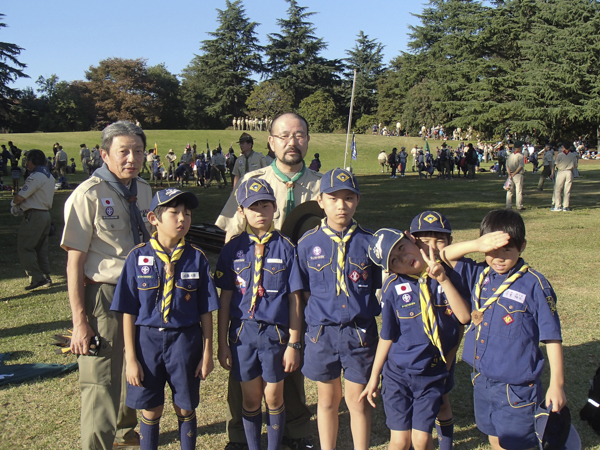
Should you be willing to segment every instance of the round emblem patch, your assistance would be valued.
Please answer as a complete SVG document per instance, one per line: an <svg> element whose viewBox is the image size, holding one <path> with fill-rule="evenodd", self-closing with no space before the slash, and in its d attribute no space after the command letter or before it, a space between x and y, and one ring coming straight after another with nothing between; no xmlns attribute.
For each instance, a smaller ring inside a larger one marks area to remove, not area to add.
<svg viewBox="0 0 600 450"><path fill-rule="evenodd" d="M319 246L315 246L317 247L314 247L312 252L313 254L313 255L317 256L321 255L322 251L322 250Z"/></svg>
<svg viewBox="0 0 600 450"><path fill-rule="evenodd" d="M114 213L114 208L110 206L105 209L105 212L107 216L112 216Z"/></svg>
<svg viewBox="0 0 600 450"><path fill-rule="evenodd" d="M240 259L244 258L244 254L242 250L239 250L236 254L236 258Z"/></svg>
<svg viewBox="0 0 600 450"><path fill-rule="evenodd" d="M408 294L401 295L403 296L401 298L403 302L408 303L411 301L411 295L407 293Z"/></svg>
<svg viewBox="0 0 600 450"><path fill-rule="evenodd" d="M150 272L150 266L142 266L141 268L141 272L146 275Z"/></svg>

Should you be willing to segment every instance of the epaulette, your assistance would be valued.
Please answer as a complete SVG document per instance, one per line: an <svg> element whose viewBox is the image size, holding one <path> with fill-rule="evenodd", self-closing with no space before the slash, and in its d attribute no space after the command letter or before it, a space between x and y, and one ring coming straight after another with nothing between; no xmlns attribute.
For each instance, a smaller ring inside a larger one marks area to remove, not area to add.
<svg viewBox="0 0 600 450"><path fill-rule="evenodd" d="M288 237L281 233L281 231L277 230L276 230L280 237L284 239L289 243L295 248L296 246Z"/></svg>
<svg viewBox="0 0 600 450"><path fill-rule="evenodd" d="M384 286L383 288L383 292L385 293L393 281L394 281L398 278L398 274L390 274L390 275L386 281Z"/></svg>
<svg viewBox="0 0 600 450"><path fill-rule="evenodd" d="M84 192L82 193L87 193L90 189L100 184L103 180L99 178L92 175L92 176L87 179L79 185L76 189L76 191L80 189Z"/></svg>
<svg viewBox="0 0 600 450"><path fill-rule="evenodd" d="M202 253L202 254L206 259L206 256L203 250L199 247L194 244L191 244L190 242L190 246L201 253Z"/></svg>
<svg viewBox="0 0 600 450"><path fill-rule="evenodd" d="M360 229L368 234L373 235L374 233L370 230L363 227L359 224L357 224L357 227L360 228Z"/></svg>
<svg viewBox="0 0 600 450"><path fill-rule="evenodd" d="M148 185L149 187L149 183L144 179L140 176L138 175L136 179L137 179L138 182L143 182L141 183Z"/></svg>
<svg viewBox="0 0 600 450"><path fill-rule="evenodd" d="M304 239L309 236L315 233L320 227L320 225L317 225L317 226L310 230L306 231L304 235L298 240L298 245Z"/></svg>
<svg viewBox="0 0 600 450"><path fill-rule="evenodd" d="M144 247L146 244L146 242L141 242L143 243L138 244L131 249L128 254L127 257L135 250L139 248Z"/></svg>
<svg viewBox="0 0 600 450"><path fill-rule="evenodd" d="M538 281L542 290L546 289L550 289L552 288L550 284L545 277L541 273L534 269L530 267L527 271L532 274Z"/></svg>

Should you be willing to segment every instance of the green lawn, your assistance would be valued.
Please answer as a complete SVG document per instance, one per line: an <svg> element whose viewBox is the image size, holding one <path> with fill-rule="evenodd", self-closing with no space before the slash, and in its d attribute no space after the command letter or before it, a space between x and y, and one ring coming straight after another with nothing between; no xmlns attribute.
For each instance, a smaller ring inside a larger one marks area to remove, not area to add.
<svg viewBox="0 0 600 450"><path fill-rule="evenodd" d="M544 192L534 190L539 176L531 174L531 164L526 167L524 198L528 245L523 257L550 280L558 295L565 349L566 391L576 427L581 435L584 448L599 448L600 437L578 419L578 412L586 401L589 382L600 362L600 347L598 329L600 321L600 299L596 294L597 273L600 267L600 162L582 161L580 165L581 177L575 180L571 203L574 211L570 213L554 213L549 210L551 195L549 181ZM380 173L376 158L380 150L404 145L409 148L421 139L358 135L357 140L359 158L354 167L359 179L362 195L356 218L364 226L375 229L386 226L406 229L416 214L427 209L434 209L446 214L453 227L455 240L476 238L479 223L487 211L504 206L503 179L489 173L480 173L475 181L460 179L419 181L415 174L409 172L406 178L391 179ZM64 364L75 361L75 356L56 356L50 344L52 335L71 326L65 275L66 255L58 246L63 225L62 209L69 192L57 191L52 214L59 233L50 238L54 287L27 293L23 289L27 282L16 255L16 234L20 219L9 215L10 192L2 191L0 197L0 352L12 352L11 364L39 362ZM0 449L17 448L59 449L76 448L79 444L79 391L76 372L61 377L0 388ZM224 432L226 385L226 372L219 366L201 387L201 404L198 409L199 449L222 449L227 441ZM456 371L456 386L451 395L456 425L455 437L456 449L487 449L486 441L474 425L468 365L460 361ZM206 138L214 148L220 138L223 148L239 138L239 131L148 131L148 141L151 147L156 140L161 155L173 148L179 156L186 144L196 140L200 149L206 149ZM100 142L100 132L80 133L48 133L0 135L0 142L11 140L22 149L40 148L50 155L53 142L60 141L72 158L76 157L80 142L91 146ZM343 164L345 135L314 134L311 141L307 161L316 152L320 153L324 171ZM214 222L229 193L229 189L209 189L191 188L199 197L201 205L194 213L194 223ZM371 448L386 449L389 435L380 403L374 414ZM166 411L161 426L161 448L178 448L175 415ZM351 449L348 412L342 409L338 448ZM312 382L306 381L308 405L316 412L316 389ZM267 133L252 132L256 140L255 149L264 151ZM79 182L83 179L80 164L72 181ZM313 423L313 439L318 442L315 417ZM209 253L211 264L215 264L217 255ZM440 143L430 143L433 150Z"/></svg>

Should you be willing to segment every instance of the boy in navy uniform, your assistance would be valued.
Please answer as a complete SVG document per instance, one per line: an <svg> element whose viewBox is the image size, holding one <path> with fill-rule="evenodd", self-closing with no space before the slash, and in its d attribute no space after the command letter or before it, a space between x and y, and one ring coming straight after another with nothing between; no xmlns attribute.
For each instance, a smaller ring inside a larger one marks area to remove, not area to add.
<svg viewBox="0 0 600 450"><path fill-rule="evenodd" d="M390 449L408 449L411 445L417 450L433 448L432 429L441 405L453 349L458 341L458 324L454 321L442 320L443 315L455 315L459 323L467 323L470 317L468 306L450 279L441 263L436 260L433 247L424 252L411 234L385 228L376 232L369 247L369 255L374 262L392 275L387 279L382 290L382 324L380 339L370 380L360 399L366 397L374 407L373 399L377 394L380 375L383 371L382 393L388 426L391 430ZM451 299L455 300L451 310L447 303Z"/></svg>
<svg viewBox="0 0 600 450"><path fill-rule="evenodd" d="M529 267L520 256L526 246L524 221L517 212L510 210L496 210L487 214L480 225L480 235L484 236L503 231L511 239L502 248L485 252L485 262L478 266L471 299L471 323L465 333L463 359L473 367L474 402L477 427L488 436L492 448L518 450L538 446L534 425L536 406L543 402L556 413L567 403L564 391L564 368L560 322L556 308L556 296L550 283L538 272ZM451 260L477 250L475 241L468 241L446 247L441 256ZM544 364L544 357L539 347L539 341L545 342L551 371L549 387L544 400L540 379Z"/></svg>
<svg viewBox="0 0 600 450"><path fill-rule="evenodd" d="M369 378L377 343L378 336L375 318L381 311L374 292L381 287L381 271L374 270L367 253L372 233L359 226L353 218L360 196L356 178L348 171L337 168L326 173L321 180L320 193L317 199L326 216L319 227L307 232L298 243L298 255L304 283L304 297L307 302L305 310L305 319L307 326L305 344L305 359L302 371L306 377L317 382L318 390L317 416L321 450L333 450L336 446L339 422L338 413L342 395L341 374L344 373L346 402L351 416L351 428L355 450L366 450L369 445L371 418L371 407L365 402L359 402L359 396Z"/></svg>
<svg viewBox="0 0 600 450"><path fill-rule="evenodd" d="M191 225L191 210L199 206L195 194L167 188L156 193L150 206L147 219L157 230L148 243L141 243L130 252L117 285L111 310L124 313L123 322L126 360L127 392L126 403L129 407L143 410L140 428L140 444L142 449L158 449L159 423L164 407L164 391L166 381L172 389L174 409L178 417L181 449L195 449L197 424L195 410L199 403L199 390L200 378L204 380L213 369L212 348L212 311L218 309L218 297L206 256L199 248L186 243L184 237Z"/></svg>
<svg viewBox="0 0 600 450"><path fill-rule="evenodd" d="M450 338L443 343L448 370L441 407L435 422L439 443L440 450L450 450L453 446L453 428L454 422L449 397L449 393L454 385L454 371L457 351L464 332L464 327L448 307L447 299L434 306L445 310L443 314L438 315L441 329L446 329L450 331ZM417 215L411 222L410 233L416 240L417 245L428 254L429 246L433 248L434 256L438 261L440 252L452 243L452 228L446 217L435 211L426 211ZM472 260L467 258L460 258L459 260L450 262L450 264L442 263L446 273L463 299L470 299L470 283L473 278L476 263Z"/></svg>
<svg viewBox="0 0 600 450"><path fill-rule="evenodd" d="M301 346L300 341L301 326L300 291L302 287L295 247L290 240L274 229L273 219L277 206L273 190L267 181L257 178L251 178L240 183L236 192L238 211L246 220L246 231L232 238L221 251L216 270L216 282L221 291L221 306L218 323L218 358L224 369L231 370L235 379L241 382L243 402L242 419L249 450L261 450L260 441L262 422L261 403L264 395L268 413L267 418L268 450L280 449L285 425L285 407L283 397L283 381L286 375L299 367Z"/></svg>

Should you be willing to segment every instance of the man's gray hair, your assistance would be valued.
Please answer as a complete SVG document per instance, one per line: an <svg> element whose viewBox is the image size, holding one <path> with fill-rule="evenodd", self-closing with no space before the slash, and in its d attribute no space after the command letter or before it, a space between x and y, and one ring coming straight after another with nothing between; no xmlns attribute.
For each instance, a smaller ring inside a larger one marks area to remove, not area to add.
<svg viewBox="0 0 600 450"><path fill-rule="evenodd" d="M115 137L119 136L136 135L142 139L144 151L146 148L146 135L140 127L128 121L118 121L107 126L102 133L102 144L101 146L108 154L114 138Z"/></svg>

